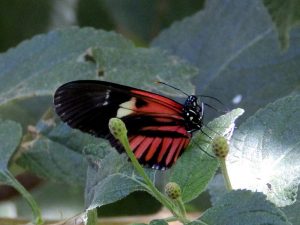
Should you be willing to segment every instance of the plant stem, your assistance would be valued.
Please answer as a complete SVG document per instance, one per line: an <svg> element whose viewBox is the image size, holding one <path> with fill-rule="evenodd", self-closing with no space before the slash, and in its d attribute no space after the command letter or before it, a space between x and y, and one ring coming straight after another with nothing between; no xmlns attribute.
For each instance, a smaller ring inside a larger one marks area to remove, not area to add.
<svg viewBox="0 0 300 225"><path fill-rule="evenodd" d="M87 215L87 219L88 217L87 221L87 225L96 225L97 223L98 216L97 213L97 208L93 208L95 209L88 210Z"/></svg>
<svg viewBox="0 0 300 225"><path fill-rule="evenodd" d="M120 138L120 140L127 154L132 162L133 165L137 171L144 180L151 194L160 202L172 212L174 216L176 216L181 222L186 223L190 221L186 219L186 215L181 213L181 211L185 212L185 209L183 211L181 208L179 213L175 208L173 203L164 195L154 186L151 180L147 175L142 167L139 163L131 149L127 136L127 133ZM181 207L183 207L184 208L183 204Z"/></svg>
<svg viewBox="0 0 300 225"><path fill-rule="evenodd" d="M8 178L9 184L10 185L14 187L26 200L30 207L31 207L34 218L34 224L39 225L43 224L43 222L40 210L37 204L31 195L16 179L10 172L11 171L6 170L5 172L5 176Z"/></svg>
<svg viewBox="0 0 300 225"><path fill-rule="evenodd" d="M135 157L135 156L131 150L130 145L128 141L127 137L123 137L125 138L122 138L121 142L126 151L126 152L133 164L133 165L137 171L143 178L147 186L157 199L158 200L164 205L168 208L172 208L172 203L167 199L165 197L153 184L149 177L147 175L144 170Z"/></svg>
<svg viewBox="0 0 300 225"><path fill-rule="evenodd" d="M232 190L232 186L230 181L227 168L225 158L218 160L220 161L220 165L221 169L224 179L225 183L225 188L226 186L227 191L231 191Z"/></svg>
<svg viewBox="0 0 300 225"><path fill-rule="evenodd" d="M178 197L180 198L176 200L176 202L181 213L185 218L186 216L186 212L184 204L181 197Z"/></svg>

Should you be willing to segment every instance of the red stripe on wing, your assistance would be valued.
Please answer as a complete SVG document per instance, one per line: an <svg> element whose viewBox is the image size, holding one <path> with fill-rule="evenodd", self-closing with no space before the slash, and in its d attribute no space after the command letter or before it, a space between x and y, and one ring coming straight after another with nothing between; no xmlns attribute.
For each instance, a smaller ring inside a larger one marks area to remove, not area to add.
<svg viewBox="0 0 300 225"><path fill-rule="evenodd" d="M142 141L147 137L143 136L139 136L141 135L137 136L136 136L132 138L130 138L130 146L133 151L141 142L142 144Z"/></svg>
<svg viewBox="0 0 300 225"><path fill-rule="evenodd" d="M156 151L159 147L160 143L162 142L162 138L158 137L156 137L153 141L149 150L148 151L147 156L146 154L145 160L147 161L151 160L151 159L154 155Z"/></svg>
<svg viewBox="0 0 300 225"><path fill-rule="evenodd" d="M135 155L138 159L142 157L146 150L148 149L152 142L154 138L148 137L149 138L145 138L139 145L134 152Z"/></svg>
<svg viewBox="0 0 300 225"><path fill-rule="evenodd" d="M172 138L166 137L162 139L164 140L163 141L161 149L159 153L158 160L157 160L159 164L161 162L164 156L172 142Z"/></svg>
<svg viewBox="0 0 300 225"><path fill-rule="evenodd" d="M185 139L182 138L180 145L178 148L178 149L175 156L174 157L172 163L173 164L175 163L182 152L181 149L185 149L187 145L186 144L187 140L188 140L189 143L189 140L187 139Z"/></svg>
<svg viewBox="0 0 300 225"><path fill-rule="evenodd" d="M166 159L166 164L168 167L173 160L174 154L175 156L176 151L181 150L179 149L180 145L180 144L182 140L181 139L183 138L175 138L172 142L172 144Z"/></svg>

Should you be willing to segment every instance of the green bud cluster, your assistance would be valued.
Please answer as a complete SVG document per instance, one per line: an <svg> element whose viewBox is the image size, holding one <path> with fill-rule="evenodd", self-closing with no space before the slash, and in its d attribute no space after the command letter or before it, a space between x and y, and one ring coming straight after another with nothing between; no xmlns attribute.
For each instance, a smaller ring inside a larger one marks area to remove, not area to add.
<svg viewBox="0 0 300 225"><path fill-rule="evenodd" d="M109 127L110 131L116 139L121 139L125 135L127 134L127 130L124 123L121 119L115 118L111 118L109 121Z"/></svg>
<svg viewBox="0 0 300 225"><path fill-rule="evenodd" d="M181 198L181 189L179 185L177 183L173 182L170 182L166 184L165 188L165 192L167 196L171 199L175 200L179 198L180 196Z"/></svg>
<svg viewBox="0 0 300 225"><path fill-rule="evenodd" d="M217 157L222 158L226 158L226 157L228 154L229 150L229 146L227 140L223 136L219 136L215 138L214 138L212 142L212 147L213 151Z"/></svg>

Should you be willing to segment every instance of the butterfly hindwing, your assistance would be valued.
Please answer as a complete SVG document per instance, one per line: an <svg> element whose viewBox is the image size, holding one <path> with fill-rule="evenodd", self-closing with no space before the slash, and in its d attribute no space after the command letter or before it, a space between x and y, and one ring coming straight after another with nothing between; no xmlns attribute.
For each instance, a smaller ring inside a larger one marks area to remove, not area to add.
<svg viewBox="0 0 300 225"><path fill-rule="evenodd" d="M140 163L159 169L170 167L181 154L190 141L191 135L186 131L184 120L182 113L182 105L170 99L160 95L145 91L121 85L102 81L74 81L63 85L57 89L54 98L55 110L62 120L72 127L91 134L95 136L108 139L117 150L124 151L122 146L113 137L110 133L108 127L109 118L117 117L123 120L126 126L131 147Z"/></svg>

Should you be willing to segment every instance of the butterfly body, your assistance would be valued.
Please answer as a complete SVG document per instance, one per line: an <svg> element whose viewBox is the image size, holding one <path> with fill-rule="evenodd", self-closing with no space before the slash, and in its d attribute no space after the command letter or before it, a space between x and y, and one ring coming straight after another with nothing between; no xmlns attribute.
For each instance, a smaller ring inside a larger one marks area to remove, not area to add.
<svg viewBox="0 0 300 225"><path fill-rule="evenodd" d="M128 131L128 138L132 149L136 157L140 163L156 169L165 169L171 167L189 144L193 132L202 129L203 111L203 104L199 104L196 96L192 95L188 96L184 104L179 103L166 97L150 92L130 87L103 81L80 80L67 83L58 88L54 96L54 103L56 112L62 120L72 127L91 134L97 137L101 137L106 139L120 152L125 151L120 144L110 133L108 127L109 118L117 117L123 120Z"/></svg>

